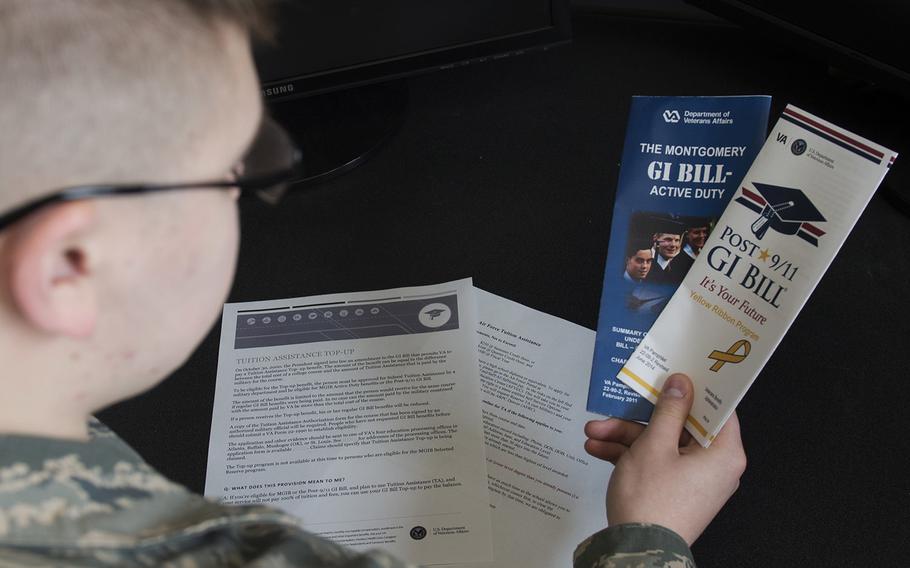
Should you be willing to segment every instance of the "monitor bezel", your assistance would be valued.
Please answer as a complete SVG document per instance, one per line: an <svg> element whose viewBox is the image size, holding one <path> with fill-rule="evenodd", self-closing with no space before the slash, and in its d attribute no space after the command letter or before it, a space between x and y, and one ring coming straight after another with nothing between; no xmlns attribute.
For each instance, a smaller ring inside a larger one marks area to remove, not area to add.
<svg viewBox="0 0 910 568"><path fill-rule="evenodd" d="M497 38L435 49L321 72L261 82L263 98L269 103L314 95L427 73L438 70L447 69L523 54L530 51L545 50L555 46L567 43L571 40L571 14L568 0L551 0L552 26Z"/></svg>

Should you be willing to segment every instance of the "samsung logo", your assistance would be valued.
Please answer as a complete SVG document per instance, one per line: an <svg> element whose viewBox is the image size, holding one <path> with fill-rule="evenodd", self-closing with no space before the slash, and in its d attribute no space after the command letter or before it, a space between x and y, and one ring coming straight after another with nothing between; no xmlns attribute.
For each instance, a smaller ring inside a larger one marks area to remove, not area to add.
<svg viewBox="0 0 910 568"><path fill-rule="evenodd" d="M280 86L267 88L263 90L264 96L268 97L291 93L294 91L294 84L287 84Z"/></svg>

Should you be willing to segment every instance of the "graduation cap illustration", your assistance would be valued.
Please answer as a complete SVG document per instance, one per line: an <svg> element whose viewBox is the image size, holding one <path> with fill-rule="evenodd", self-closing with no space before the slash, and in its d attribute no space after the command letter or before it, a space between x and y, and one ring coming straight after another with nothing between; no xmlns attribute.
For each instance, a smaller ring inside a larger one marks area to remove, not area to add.
<svg viewBox="0 0 910 568"><path fill-rule="evenodd" d="M699 228L703 227L710 228L716 223L716 219L712 217L696 216L682 216L677 219L687 231L694 228Z"/></svg>
<svg viewBox="0 0 910 568"><path fill-rule="evenodd" d="M651 240L648 236L634 236L627 241L625 248L625 258L633 257L639 251L646 250L651 251L653 244Z"/></svg>
<svg viewBox="0 0 910 568"><path fill-rule="evenodd" d="M677 219L670 215L647 212L636 212L630 220L629 231L629 239L642 239L649 238L655 234L664 233L681 235L685 229L684 224Z"/></svg>
<svg viewBox="0 0 910 568"><path fill-rule="evenodd" d="M818 247L818 238L826 233L811 223L827 221L805 194L799 189L760 183L753 183L757 193L743 187L742 194L735 201L758 213L759 217L752 225L751 230L758 240L762 239L769 229L785 235L795 235Z"/></svg>
<svg viewBox="0 0 910 568"><path fill-rule="evenodd" d="M432 309L425 312L424 313L430 316L430 319L433 320L440 316L441 315L447 311L444 309L440 309L436 308L438 309Z"/></svg>

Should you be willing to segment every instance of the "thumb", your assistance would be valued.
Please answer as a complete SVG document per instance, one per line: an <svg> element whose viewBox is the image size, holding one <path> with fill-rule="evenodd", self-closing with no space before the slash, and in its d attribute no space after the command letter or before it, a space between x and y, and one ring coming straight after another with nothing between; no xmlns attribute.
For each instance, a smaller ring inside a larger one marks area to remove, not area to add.
<svg viewBox="0 0 910 568"><path fill-rule="evenodd" d="M641 437L649 440L645 443L677 449L682 431L693 404L693 386L689 377L683 374L677 373L672 375L666 380L648 425Z"/></svg>

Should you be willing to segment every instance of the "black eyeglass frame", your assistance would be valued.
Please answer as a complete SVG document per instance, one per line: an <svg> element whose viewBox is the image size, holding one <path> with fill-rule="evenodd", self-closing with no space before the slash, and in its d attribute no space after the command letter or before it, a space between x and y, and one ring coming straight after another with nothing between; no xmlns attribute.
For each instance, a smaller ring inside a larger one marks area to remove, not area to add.
<svg viewBox="0 0 910 568"><path fill-rule="evenodd" d="M184 183L146 184L97 184L73 186L60 189L50 194L28 202L0 216L0 232L6 228L41 208L54 204L82 200L89 198L127 196L166 191L200 189L239 189L242 195L252 191L262 193L263 200L273 204L279 200L285 186L299 176L302 157L300 151L289 141L291 160L290 166L271 172L246 177L242 176L231 180L224 179Z"/></svg>

